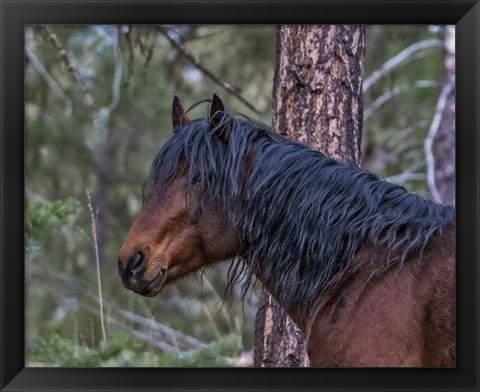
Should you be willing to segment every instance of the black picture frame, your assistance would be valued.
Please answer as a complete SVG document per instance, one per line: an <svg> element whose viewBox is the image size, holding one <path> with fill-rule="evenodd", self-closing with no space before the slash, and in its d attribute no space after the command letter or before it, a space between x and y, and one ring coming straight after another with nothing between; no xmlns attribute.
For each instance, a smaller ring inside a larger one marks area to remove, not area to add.
<svg viewBox="0 0 480 392"><path fill-rule="evenodd" d="M372 391L479 391L479 242L479 215L480 55L480 5L477 0L460 0L390 1L386 0L272 1L263 0L225 1L205 0L131 1L109 0L60 0L38 1L0 0L1 24L1 76L0 191L0 241L1 310L0 387L2 391L90 390L129 391L151 390L174 391L275 391L279 390ZM293 23L329 24L335 23L394 24L456 24L456 56L457 202L457 365L456 369L266 369L244 368L214 369L94 368L90 369L44 368L24 368L24 230L23 226L24 174L23 150L24 142L24 24L71 24L166 23L276 24Z"/></svg>

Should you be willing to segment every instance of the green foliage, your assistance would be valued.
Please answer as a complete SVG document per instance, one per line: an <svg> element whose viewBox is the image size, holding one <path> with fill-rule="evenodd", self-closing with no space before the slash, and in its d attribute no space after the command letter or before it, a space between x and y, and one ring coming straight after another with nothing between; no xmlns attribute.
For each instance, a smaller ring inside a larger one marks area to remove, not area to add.
<svg viewBox="0 0 480 392"><path fill-rule="evenodd" d="M25 220L25 230L27 234L34 237L43 233L52 231L61 225L69 215L76 213L79 207L78 201L72 198L68 198L63 200L35 202L25 201L25 208L26 213Z"/></svg>
<svg viewBox="0 0 480 392"><path fill-rule="evenodd" d="M27 253L31 253L40 239L44 236L52 234L56 230L65 223L68 217L76 213L79 209L79 202L71 196L63 200L47 201L42 201L34 202L27 199L25 202L25 231L26 249Z"/></svg>
<svg viewBox="0 0 480 392"><path fill-rule="evenodd" d="M116 332L110 337L109 342L93 347L78 344L76 341L57 334L49 335L27 345L27 355L29 359L29 366L38 367L163 367L225 367L233 365L232 358L238 353L241 346L238 336L229 335L222 337L203 348L186 352L180 355L153 351L144 345L139 345L131 335L121 332Z"/></svg>

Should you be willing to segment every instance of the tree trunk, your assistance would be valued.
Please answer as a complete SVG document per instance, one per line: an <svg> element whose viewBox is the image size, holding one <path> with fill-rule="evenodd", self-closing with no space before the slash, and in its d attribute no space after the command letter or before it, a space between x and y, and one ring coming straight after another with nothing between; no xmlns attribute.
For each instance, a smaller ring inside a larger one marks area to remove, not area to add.
<svg viewBox="0 0 480 392"><path fill-rule="evenodd" d="M277 44L276 65L273 92L273 128L287 137L301 141L337 160L359 165L363 114L362 90L364 59L365 27L357 25L338 25L296 26L280 26L277 31ZM254 358L254 365L258 367L295 367L308 366L305 341L302 333L265 289L262 289L256 320L256 342Z"/></svg>
<svg viewBox="0 0 480 392"><path fill-rule="evenodd" d="M428 167L428 184L433 200L447 204L455 204L455 26L447 26L445 30L445 45L444 76L443 87L438 101L436 113L433 119L429 134L425 144Z"/></svg>

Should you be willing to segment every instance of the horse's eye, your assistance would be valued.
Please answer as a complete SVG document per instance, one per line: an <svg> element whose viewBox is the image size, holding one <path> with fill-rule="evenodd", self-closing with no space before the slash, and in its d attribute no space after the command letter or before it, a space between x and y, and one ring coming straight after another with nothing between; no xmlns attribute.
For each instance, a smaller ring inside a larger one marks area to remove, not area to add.
<svg viewBox="0 0 480 392"><path fill-rule="evenodd" d="M193 177L192 182L191 180L192 185L194 185L199 184L201 180L200 175L196 175L198 176Z"/></svg>

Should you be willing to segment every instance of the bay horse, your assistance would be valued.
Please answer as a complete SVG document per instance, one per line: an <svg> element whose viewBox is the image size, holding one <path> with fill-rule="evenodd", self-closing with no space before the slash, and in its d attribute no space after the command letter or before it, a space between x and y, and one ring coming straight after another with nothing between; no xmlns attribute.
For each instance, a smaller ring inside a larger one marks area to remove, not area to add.
<svg viewBox="0 0 480 392"><path fill-rule="evenodd" d="M218 96L214 95L207 118L192 120L175 96L172 110L173 134L155 158L143 190L144 204L119 254L118 267L123 286L148 298L157 295L164 286L198 270L222 261L234 259L229 274L229 282L235 282L242 273L257 277L288 313L305 335L311 367L455 367L455 210L409 193L402 187L382 180L373 173L331 159L305 145L287 139L266 126L250 119L229 114Z"/></svg>

